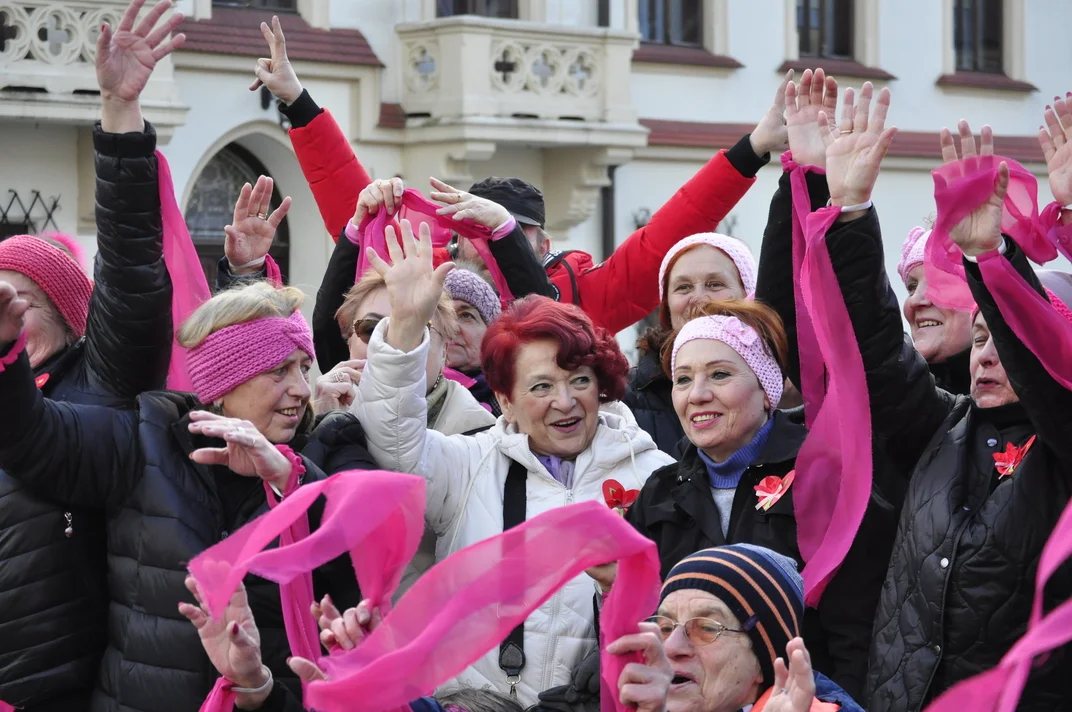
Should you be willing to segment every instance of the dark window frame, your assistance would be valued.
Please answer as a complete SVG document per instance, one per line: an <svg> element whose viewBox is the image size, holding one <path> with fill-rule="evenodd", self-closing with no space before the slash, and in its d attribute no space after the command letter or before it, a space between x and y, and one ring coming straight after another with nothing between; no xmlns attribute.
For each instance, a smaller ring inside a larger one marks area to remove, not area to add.
<svg viewBox="0 0 1072 712"><path fill-rule="evenodd" d="M650 45L660 45L678 47L702 48L704 43L704 21L703 0L638 0L638 25L640 30L642 43ZM686 38L686 34L696 33L694 38Z"/></svg>
<svg viewBox="0 0 1072 712"><path fill-rule="evenodd" d="M953 39L955 62L955 71L960 72L974 72L999 75L1004 74L1005 49L1004 44L1004 0L954 0L954 35Z"/></svg>
<svg viewBox="0 0 1072 712"><path fill-rule="evenodd" d="M854 60L856 47L855 28L855 0L797 0L798 53L801 58L813 58L847 60Z"/></svg>
<svg viewBox="0 0 1072 712"><path fill-rule="evenodd" d="M502 19L519 19L519 0L436 0L436 16L440 18L464 15L472 15ZM488 4L492 2L494 7L502 7L501 12L490 14Z"/></svg>
<svg viewBox="0 0 1072 712"><path fill-rule="evenodd" d="M265 10L271 10L277 12L291 13L298 14L298 0L212 0L212 5L219 7L232 7Z"/></svg>

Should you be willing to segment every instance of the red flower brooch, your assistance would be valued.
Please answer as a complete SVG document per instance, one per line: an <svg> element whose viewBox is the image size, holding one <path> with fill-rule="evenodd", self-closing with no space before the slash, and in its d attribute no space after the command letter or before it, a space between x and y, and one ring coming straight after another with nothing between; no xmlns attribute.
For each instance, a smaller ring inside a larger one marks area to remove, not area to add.
<svg viewBox="0 0 1072 712"><path fill-rule="evenodd" d="M616 511L623 516L635 501L639 494L639 490L626 490L621 483L613 479L608 479L602 484L602 489L605 500L608 506Z"/></svg>
<svg viewBox="0 0 1072 712"><path fill-rule="evenodd" d="M996 468L999 474L999 479L1014 474L1019 465L1036 440L1036 436L1032 436L1024 445L1018 447L1009 442L1004 452L994 453L993 458L996 464Z"/></svg>
<svg viewBox="0 0 1072 712"><path fill-rule="evenodd" d="M771 476L764 477L754 489L759 500L755 508L758 509L769 510L788 490L795 478L795 469L783 477Z"/></svg>
<svg viewBox="0 0 1072 712"><path fill-rule="evenodd" d="M42 389L48 381L50 377L50 374L46 373L39 376L35 378L35 384L38 389Z"/></svg>

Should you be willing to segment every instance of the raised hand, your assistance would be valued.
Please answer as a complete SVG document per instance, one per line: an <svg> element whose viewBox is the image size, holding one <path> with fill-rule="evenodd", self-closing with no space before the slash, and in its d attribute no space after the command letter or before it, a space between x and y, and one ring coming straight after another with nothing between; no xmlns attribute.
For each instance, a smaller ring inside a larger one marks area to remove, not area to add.
<svg viewBox="0 0 1072 712"><path fill-rule="evenodd" d="M1001 244L1001 226L1004 201L1009 181L1009 170L1006 162L1000 162L993 192L986 202L975 210L950 230L950 238L967 256L975 256L999 248ZM973 133L967 121L961 120L958 124L958 130L961 140L961 153L959 157L951 132L946 127L941 130L940 139L943 162L949 163L964 159L993 155L993 134L990 126L984 125L981 132L981 141L978 153Z"/></svg>
<svg viewBox="0 0 1072 712"><path fill-rule="evenodd" d="M14 286L6 282L0 281L0 351L16 341L25 328L25 315L30 305L28 301L19 296Z"/></svg>
<svg viewBox="0 0 1072 712"><path fill-rule="evenodd" d="M792 153L794 161L800 165L809 165L823 168L826 164L826 144L819 126L819 113L825 111L828 116L833 116L836 109L838 96L838 86L835 78L825 76L824 70L820 68L814 71L805 69L799 84L789 82L785 88L785 109L789 148Z"/></svg>
<svg viewBox="0 0 1072 712"><path fill-rule="evenodd" d="M826 110L820 110L818 118L820 132L826 145L826 170L832 205L845 206L866 203L870 198L882 162L896 133L896 128L884 127L892 96L886 87L880 91L873 116L871 114L872 84L868 82L861 88L859 100L854 104L854 91L848 88L845 93L840 126L835 126Z"/></svg>
<svg viewBox="0 0 1072 712"><path fill-rule="evenodd" d="M786 143L787 135L785 115L786 103L786 87L792 83L794 73L791 69L785 76L777 89L773 103L764 116L750 134L750 142L754 153L758 156L763 156L773 150Z"/></svg>
<svg viewBox="0 0 1072 712"><path fill-rule="evenodd" d="M189 432L225 440L227 444L221 448L201 448L191 453L190 458L199 464L210 465L221 465L242 476L258 477L272 485L280 492L284 491L289 479L292 467L291 462L248 421L216 415L207 411L191 411L190 416Z"/></svg>
<svg viewBox="0 0 1072 712"><path fill-rule="evenodd" d="M771 696L764 708L764 712L807 712L812 708L815 692L814 675L809 654L802 639L798 637L788 643L786 651L789 662L788 669L784 659L777 658L774 664L775 680Z"/></svg>
<svg viewBox="0 0 1072 712"><path fill-rule="evenodd" d="M446 277L455 265L449 262L434 268L430 229L425 222L420 225L419 238L415 240L409 220L401 220L401 243L397 240L393 226L386 227L386 238L391 264L386 263L371 247L367 251L370 264L384 279L392 309L386 340L389 345L406 352L412 351L421 344L426 326L431 320L443 292Z"/></svg>
<svg viewBox="0 0 1072 712"><path fill-rule="evenodd" d="M278 16L273 16L271 28L263 21L260 28L269 46L271 58L259 58L254 70L256 78L250 87L252 92L264 85L278 99L288 106L292 105L302 94L303 88L287 55L285 39Z"/></svg>
<svg viewBox="0 0 1072 712"><path fill-rule="evenodd" d="M430 199L446 204L436 212L440 215L449 215L455 220L465 220L495 230L510 220L510 213L502 206L494 202L455 188L435 178L431 178L430 182L433 188L430 194Z"/></svg>
<svg viewBox="0 0 1072 712"><path fill-rule="evenodd" d="M225 226L225 254L232 272L239 275L256 273L270 249L279 226L291 207L291 197L285 197L279 207L269 214L271 200L273 192L273 178L260 176L255 186L244 185L235 206L232 224Z"/></svg>
<svg viewBox="0 0 1072 712"><path fill-rule="evenodd" d="M108 24L103 24L97 44L96 67L99 86L103 102L117 101L130 103L138 100L158 62L184 43L185 35L179 34L168 39L169 35L184 19L182 13L176 12L164 23L157 27L157 23L173 5L172 0L160 0L135 28L135 20L146 0L132 0L121 19L119 26L113 30Z"/></svg>
<svg viewBox="0 0 1072 712"><path fill-rule="evenodd" d="M400 206L404 191L404 184L400 178L395 177L390 179L375 180L363 189L360 194L352 222L358 228L367 216L376 215L382 207L389 215L393 215Z"/></svg>
<svg viewBox="0 0 1072 712"><path fill-rule="evenodd" d="M624 668L618 682L619 698L623 704L634 707L639 712L664 712L673 673L655 624L646 622L640 624L640 633L621 637L607 646L607 652L616 655L622 655L634 652L642 652L644 663L629 663Z"/></svg>
<svg viewBox="0 0 1072 712"><path fill-rule="evenodd" d="M215 621L210 615L196 579L187 576L185 584L194 596L198 604L178 603L178 611L196 627L206 654L219 673L236 687L257 689L267 682L269 673L262 662L259 632L249 605L246 591L243 584L239 585L219 619ZM211 564L226 567L225 563Z"/></svg>
<svg viewBox="0 0 1072 712"><path fill-rule="evenodd" d="M1038 137L1047 165L1050 187L1055 200L1063 206L1072 205L1072 91L1064 98L1056 97L1052 106L1047 106L1044 113L1045 127L1040 127Z"/></svg>

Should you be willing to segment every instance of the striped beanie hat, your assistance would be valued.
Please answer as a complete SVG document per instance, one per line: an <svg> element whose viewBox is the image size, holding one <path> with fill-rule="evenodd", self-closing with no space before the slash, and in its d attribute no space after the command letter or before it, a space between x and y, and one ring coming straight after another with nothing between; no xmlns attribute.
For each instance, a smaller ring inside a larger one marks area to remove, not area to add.
<svg viewBox="0 0 1072 712"><path fill-rule="evenodd" d="M767 685L774 685L774 660L785 656L786 647L791 640L800 635L804 610L803 582L794 560L769 549L749 544L736 544L702 550L685 558L671 569L662 587L660 602L673 591L693 589L705 591L719 598L740 621L741 627L747 631Z"/></svg>
<svg viewBox="0 0 1072 712"><path fill-rule="evenodd" d="M75 337L79 338L85 333L92 287L92 283L77 261L65 252L43 239L27 235L18 235L0 242L0 270L8 270L20 273L35 282L54 304Z"/></svg>

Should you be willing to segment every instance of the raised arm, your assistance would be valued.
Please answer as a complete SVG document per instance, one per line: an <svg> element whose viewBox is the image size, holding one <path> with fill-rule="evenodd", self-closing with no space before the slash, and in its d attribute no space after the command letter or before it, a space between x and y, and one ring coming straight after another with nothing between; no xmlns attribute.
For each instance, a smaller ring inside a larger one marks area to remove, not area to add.
<svg viewBox="0 0 1072 712"><path fill-rule="evenodd" d="M94 387L127 399L142 392L162 388L166 382L173 335L171 319L172 286L163 259L161 207L157 169L155 130L143 120L139 98L158 62L184 43L184 35L168 36L184 18L179 12L163 23L159 22L171 5L160 1L138 24L134 21L145 0L133 1L114 30L105 24L97 43L96 69L102 104L101 121L94 130L97 244L95 282L86 328L86 362Z"/></svg>
<svg viewBox="0 0 1072 712"><path fill-rule="evenodd" d="M224 227L225 237L225 254L218 264L215 292L223 291L237 285L268 277L266 261L277 231L290 208L293 200L287 195L275 210L271 209L274 181L269 177L260 175L255 186L246 183L241 190L235 206L232 223Z"/></svg>

